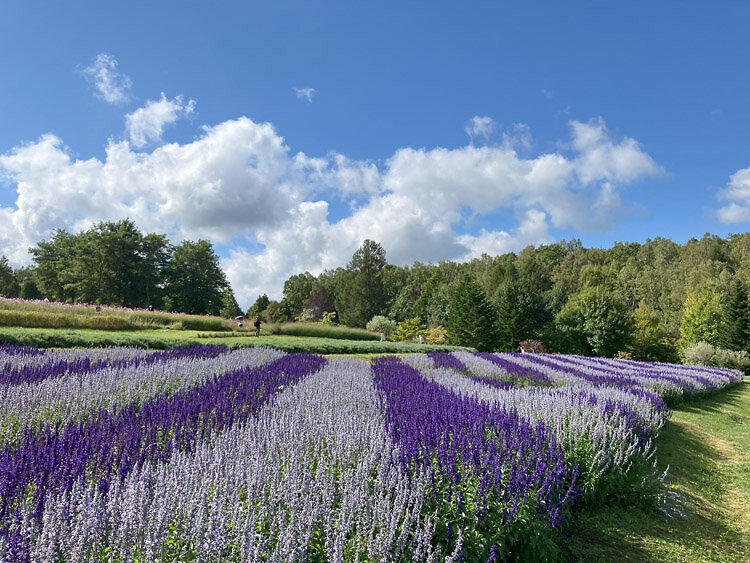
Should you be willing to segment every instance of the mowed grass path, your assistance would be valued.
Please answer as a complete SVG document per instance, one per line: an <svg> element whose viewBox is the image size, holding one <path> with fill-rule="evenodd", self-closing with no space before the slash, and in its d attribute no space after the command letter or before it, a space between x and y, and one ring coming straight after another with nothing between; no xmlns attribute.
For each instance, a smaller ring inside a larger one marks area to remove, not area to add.
<svg viewBox="0 0 750 563"><path fill-rule="evenodd" d="M646 509L612 506L587 510L576 517L570 528L564 558L569 561L739 562L750 561L750 382L747 377L744 383L705 399L699 399L676 406L671 419L662 430L657 442L658 464L661 470L669 466L667 481L670 490L682 497L678 504L686 516L669 518Z"/></svg>

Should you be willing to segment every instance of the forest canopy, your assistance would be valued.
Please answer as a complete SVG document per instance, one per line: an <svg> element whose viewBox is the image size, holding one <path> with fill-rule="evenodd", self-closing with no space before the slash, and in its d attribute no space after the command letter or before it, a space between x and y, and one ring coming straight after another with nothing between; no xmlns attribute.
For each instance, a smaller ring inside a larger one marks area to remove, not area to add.
<svg viewBox="0 0 750 563"><path fill-rule="evenodd" d="M615 243L610 249L585 248L579 240L563 241L495 256L485 255L465 263L448 261L399 267L388 263L386 250L377 241L365 240L347 265L315 275L305 272L287 278L280 303L261 294L246 314L271 322L301 320L311 322L338 322L353 327L392 326L387 335L397 338L416 338L419 334L429 341L473 346L483 350L518 350L522 341L538 342L546 351L670 361L684 357L686 349L699 344L726 350L747 351L750 347L750 232L722 238L711 234L679 244L661 237L641 243ZM75 235L62 230L30 249L35 265L13 271L4 257L0 258L0 295L138 307L152 306L189 313L211 313L230 317L241 313L210 242L202 240L170 245L165 235L140 233L132 221L103 222Z"/></svg>

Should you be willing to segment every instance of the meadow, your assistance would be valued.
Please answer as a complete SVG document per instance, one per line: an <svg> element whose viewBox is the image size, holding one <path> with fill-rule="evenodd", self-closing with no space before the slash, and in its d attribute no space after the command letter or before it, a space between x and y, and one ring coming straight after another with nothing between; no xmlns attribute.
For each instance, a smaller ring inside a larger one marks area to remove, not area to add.
<svg viewBox="0 0 750 563"><path fill-rule="evenodd" d="M331 357L259 347L232 349L211 343L158 351L127 347L51 350L7 344L0 347L0 521L0 559L6 561L475 561L576 559L603 553L574 541L602 524L584 519L616 506L637 505L662 519L680 519L684 504L665 483L655 447L675 410L742 389L742 373L728 369L556 355L433 351L371 358Z"/></svg>

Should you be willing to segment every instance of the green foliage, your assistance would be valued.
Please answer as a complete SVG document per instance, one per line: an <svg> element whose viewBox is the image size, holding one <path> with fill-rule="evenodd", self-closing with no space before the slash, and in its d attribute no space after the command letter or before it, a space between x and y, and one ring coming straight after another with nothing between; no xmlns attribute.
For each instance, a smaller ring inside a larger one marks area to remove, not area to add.
<svg viewBox="0 0 750 563"><path fill-rule="evenodd" d="M364 329L350 328L331 324L295 322L291 323L275 324L264 326L264 333L275 335L283 335L307 337L359 340L379 340L379 335L374 334Z"/></svg>
<svg viewBox="0 0 750 563"><path fill-rule="evenodd" d="M264 312L263 316L266 323L274 323L285 322L288 318L285 313L283 307L281 303L277 301L270 301Z"/></svg>
<svg viewBox="0 0 750 563"><path fill-rule="evenodd" d="M36 266L24 282L23 291L26 298L44 296L58 302L79 303L95 303L133 308L162 307L186 313L217 315L232 308L232 302L222 303L223 292L229 287L210 242L203 240L196 242L186 241L175 247L170 246L165 235L151 233L143 236L131 220L127 219L117 222L101 222L76 235L58 229L49 241L42 241L30 250Z"/></svg>
<svg viewBox="0 0 750 563"><path fill-rule="evenodd" d="M713 288L706 286L699 294L689 293L685 302L682 320L680 327L681 345L685 348L695 343L703 341L715 346L719 344L719 337L722 320L722 311L718 293Z"/></svg>
<svg viewBox="0 0 750 563"><path fill-rule="evenodd" d="M367 323L366 328L368 331L385 334L386 338L389 338L396 328L396 322L381 315L376 315Z"/></svg>
<svg viewBox="0 0 750 563"><path fill-rule="evenodd" d="M327 326L338 326L337 317L337 313L333 311L329 312L324 312L319 324Z"/></svg>
<svg viewBox="0 0 750 563"><path fill-rule="evenodd" d="M250 308L246 312L245 316L250 319L254 319L259 316L263 316L263 314L270 304L270 300L266 294L264 294L259 296Z"/></svg>
<svg viewBox="0 0 750 563"><path fill-rule="evenodd" d="M521 304L521 292L519 286L514 282L509 282L500 292L497 300L498 320L498 349L505 351L515 351L520 341L524 339L528 334Z"/></svg>
<svg viewBox="0 0 750 563"><path fill-rule="evenodd" d="M750 303L748 299L748 293L744 284L739 278L735 277L729 294L722 308L722 324L719 335L719 341L722 347L729 350L741 350L750 351Z"/></svg>
<svg viewBox="0 0 750 563"><path fill-rule="evenodd" d="M355 252L347 268L347 272L341 276L337 283L335 303L341 322L349 326L360 327L364 328L369 320L376 314L381 314L386 302L386 296L383 281L382 271L386 264L385 251L377 242L368 239L364 241L360 248Z"/></svg>
<svg viewBox="0 0 750 563"><path fill-rule="evenodd" d="M0 296L9 297L18 297L20 289L12 269L9 264L7 258L4 256L0 256Z"/></svg>
<svg viewBox="0 0 750 563"><path fill-rule="evenodd" d="M676 360L676 348L669 342L669 337L662 323L660 315L653 310L642 300L633 314L632 351L634 360L668 362Z"/></svg>
<svg viewBox="0 0 750 563"><path fill-rule="evenodd" d="M108 346L127 346L148 349L167 349L194 344L194 340L187 339L151 336L136 332L124 331L120 332L100 331L84 331L73 329L35 329L13 328L0 328L0 341L25 346L33 346L41 348L103 347Z"/></svg>
<svg viewBox="0 0 750 563"><path fill-rule="evenodd" d="M426 330L426 326L421 321L419 317L415 317L413 318L404 320L404 321L398 324L391 334L390 339L396 342L411 341L416 339L418 335Z"/></svg>
<svg viewBox="0 0 750 563"><path fill-rule="evenodd" d="M196 242L186 241L174 247L167 271L165 304L168 309L193 314L203 314L218 315L221 309L223 293L229 286L224 274L219 265L219 261L210 242L206 240L200 240Z"/></svg>
<svg viewBox="0 0 750 563"><path fill-rule="evenodd" d="M281 305L285 315L289 318L295 318L301 313L304 304L311 294L313 290L315 282L315 278L308 272L295 275L286 280L284 284Z"/></svg>
<svg viewBox="0 0 750 563"><path fill-rule="evenodd" d="M585 355L593 354L602 356L613 357L618 351L628 349L632 327L632 317L620 296L603 286L588 286L572 297L556 316L555 323L562 336L565 350L574 353Z"/></svg>
<svg viewBox="0 0 750 563"><path fill-rule="evenodd" d="M243 314L236 300L233 292L231 288L226 288L222 294L221 304L221 308L219 312L219 316L225 319L232 319Z"/></svg>
<svg viewBox="0 0 750 563"><path fill-rule="evenodd" d="M489 301L476 281L470 275L462 274L452 286L449 307L449 314L447 328L451 343L458 345L473 347L480 351L491 351L497 349L500 344L497 322L498 315L496 310Z"/></svg>
<svg viewBox="0 0 750 563"><path fill-rule="evenodd" d="M447 344L449 339L447 330L443 326L438 326L432 328L426 329L423 334L426 343L431 344L441 344L439 345Z"/></svg>
<svg viewBox="0 0 750 563"><path fill-rule="evenodd" d="M750 354L742 349L742 351L730 350L716 347L706 342L698 342L689 346L682 352L686 363L690 364L709 365L740 370L750 375Z"/></svg>
<svg viewBox="0 0 750 563"><path fill-rule="evenodd" d="M726 338L731 323L741 326L742 310L730 305L739 293L732 285L740 279L747 289L750 279L750 233L722 238L708 235L681 245L662 237L640 243L617 243L610 249L584 248L579 240L525 248L518 254L509 253L494 257L486 255L464 264L444 261L434 265L415 262L412 266L398 267L385 264L376 283L368 284L358 269L370 260L366 254L374 254L375 270L384 263L385 253L379 251L377 242L360 250L347 269L340 267L315 277L308 273L293 277L285 283L285 304L296 293L294 319L316 288L324 288L334 303L342 324L361 327L376 314L399 322L417 317L428 327L451 326L451 288L461 272L473 277L498 310L499 339L494 349L516 349L518 340L530 338L543 340L550 350L605 355L629 351L636 357L667 361L676 361L676 346L690 293L699 295L705 286L725 297L719 316L713 314L702 317L694 310L685 319L685 345L707 338L717 344L716 338ZM364 304L369 300L364 289L382 295L381 306L364 316ZM731 337L736 347L741 337ZM604 296L607 291L613 295L611 299Z"/></svg>

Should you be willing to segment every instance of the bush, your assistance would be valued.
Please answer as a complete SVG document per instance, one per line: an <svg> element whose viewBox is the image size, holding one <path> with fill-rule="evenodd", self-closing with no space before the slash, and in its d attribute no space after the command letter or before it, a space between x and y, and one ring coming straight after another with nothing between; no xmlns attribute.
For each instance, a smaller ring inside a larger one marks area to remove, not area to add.
<svg viewBox="0 0 750 563"><path fill-rule="evenodd" d="M374 334L364 329L352 328L336 325L326 325L318 323L296 323L270 324L266 325L263 329L263 334L296 336L301 337L329 338L333 339L354 340L379 340L379 335Z"/></svg>
<svg viewBox="0 0 750 563"><path fill-rule="evenodd" d="M729 368L739 370L745 373L750 373L750 357L746 351L740 351L728 350L720 348L716 350L713 360L716 366Z"/></svg>
<svg viewBox="0 0 750 563"><path fill-rule="evenodd" d="M396 328L396 322L381 315L376 315L366 324L366 330L377 333L384 333L387 339L389 338Z"/></svg>
<svg viewBox="0 0 750 563"><path fill-rule="evenodd" d="M747 374L750 373L750 355L745 351L737 351L714 347L710 344L705 342L698 342L686 348L684 352L685 363L720 367L734 369L742 371Z"/></svg>
<svg viewBox="0 0 750 563"><path fill-rule="evenodd" d="M448 343L448 334L446 329L441 326L437 327L431 328L424 331L424 338L426 343L431 344L438 344L440 345Z"/></svg>
<svg viewBox="0 0 750 563"><path fill-rule="evenodd" d="M404 320L403 322L399 323L397 327L393 332L390 338L395 341L409 341L415 339L417 335L426 331L426 327L418 316L413 318Z"/></svg>
<svg viewBox="0 0 750 563"><path fill-rule="evenodd" d="M684 352L685 362L689 364L706 365L712 365L712 359L715 353L715 347L707 342L701 341L687 347Z"/></svg>

